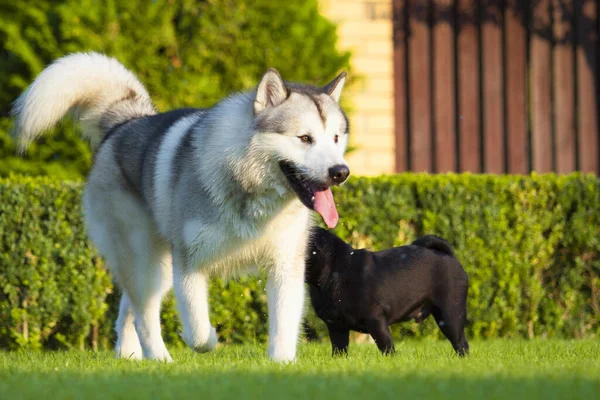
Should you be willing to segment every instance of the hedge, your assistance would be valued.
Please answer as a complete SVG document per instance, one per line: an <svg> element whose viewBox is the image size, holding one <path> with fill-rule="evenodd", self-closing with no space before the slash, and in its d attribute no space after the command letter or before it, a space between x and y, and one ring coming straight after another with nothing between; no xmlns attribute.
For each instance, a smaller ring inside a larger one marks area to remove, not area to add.
<svg viewBox="0 0 600 400"><path fill-rule="evenodd" d="M595 176L575 174L567 176L543 175L520 176L403 174L373 178L354 178L334 192L341 219L336 233L356 246L378 249L405 244L422 234L437 234L450 241L470 277L467 335L471 338L519 337L597 337L600 332L600 185ZM108 348L114 340L112 325L116 316L118 297L103 263L87 240L81 217L80 198L83 183L13 176L0 181L0 348ZM265 342L267 334L267 311L263 277L228 281L214 280L210 289L212 319L223 342ZM172 345L181 346L180 329L172 298L168 298L162 312L165 340ZM430 320L418 326L411 321L394 327L394 336L439 337L439 332ZM312 339L324 338L324 326L309 309L305 325Z"/></svg>

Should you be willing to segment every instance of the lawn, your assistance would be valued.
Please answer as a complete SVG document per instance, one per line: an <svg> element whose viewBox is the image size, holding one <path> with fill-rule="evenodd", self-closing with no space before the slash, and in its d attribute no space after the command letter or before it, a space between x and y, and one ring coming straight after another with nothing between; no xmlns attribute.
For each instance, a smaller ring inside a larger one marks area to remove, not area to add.
<svg viewBox="0 0 600 400"><path fill-rule="evenodd" d="M373 344L351 344L349 357L331 359L328 344L301 344L297 363L285 365L275 364L267 359L264 346L221 346L209 354L196 354L188 350L173 350L174 364L115 360L111 353L55 352L24 352L0 353L0 399L104 399L108 398L131 399L165 398L228 399L255 398L265 399L298 398L348 399L352 398L371 399L392 398L396 399L427 398L452 399L585 399L600 398L600 340L567 341L549 340L522 341L517 340L472 341L470 357L460 359L453 355L446 341L408 341L397 344L397 354L392 357L379 356Z"/></svg>

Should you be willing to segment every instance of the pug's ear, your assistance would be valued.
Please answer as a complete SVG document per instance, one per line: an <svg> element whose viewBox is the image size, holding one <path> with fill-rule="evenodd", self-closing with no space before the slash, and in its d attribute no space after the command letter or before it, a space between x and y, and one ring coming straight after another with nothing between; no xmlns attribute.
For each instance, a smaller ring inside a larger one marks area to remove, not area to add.
<svg viewBox="0 0 600 400"><path fill-rule="evenodd" d="M337 102L339 102L341 95L342 90L344 86L346 78L346 73L342 72L328 84L323 89Z"/></svg>
<svg viewBox="0 0 600 400"><path fill-rule="evenodd" d="M278 71L272 68L269 68L262 77L257 87L256 96L254 103L254 113L258 114L266 109L270 107L274 107L284 102L288 96L288 91L282 78Z"/></svg>

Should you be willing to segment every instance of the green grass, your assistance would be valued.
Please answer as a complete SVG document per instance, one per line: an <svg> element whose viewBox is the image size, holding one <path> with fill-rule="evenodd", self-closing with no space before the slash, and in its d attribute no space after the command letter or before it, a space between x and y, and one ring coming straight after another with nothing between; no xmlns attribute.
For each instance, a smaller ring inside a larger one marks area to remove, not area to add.
<svg viewBox="0 0 600 400"><path fill-rule="evenodd" d="M299 398L347 399L416 398L420 400L431 398L448 399L591 399L600 397L600 340L565 341L551 340L545 341L496 340L471 342L471 355L463 360L453 355L446 341L408 341L397 344L397 355L392 357L379 356L374 345L351 344L349 358L331 358L329 344L302 344L296 363L284 365L273 363L267 360L265 346L221 346L210 354L196 354L188 350L173 350L174 364L168 364L146 361L138 362L113 359L112 353L52 352L22 352L0 353L0 399L105 399L109 398L136 399L162 398L231 399L253 398L262 399Z"/></svg>

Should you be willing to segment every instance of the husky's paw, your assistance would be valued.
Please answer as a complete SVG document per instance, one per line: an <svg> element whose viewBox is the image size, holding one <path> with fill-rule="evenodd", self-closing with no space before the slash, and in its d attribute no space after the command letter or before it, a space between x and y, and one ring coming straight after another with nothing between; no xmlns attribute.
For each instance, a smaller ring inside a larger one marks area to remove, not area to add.
<svg viewBox="0 0 600 400"><path fill-rule="evenodd" d="M143 360L143 354L141 346L137 345L138 346L118 346L115 350L115 357L117 358L131 360Z"/></svg>
<svg viewBox="0 0 600 400"><path fill-rule="evenodd" d="M296 348L281 348L269 347L268 353L271 360L280 363L295 363Z"/></svg>
<svg viewBox="0 0 600 400"><path fill-rule="evenodd" d="M209 331L209 335L207 340L201 340L194 338L184 337L184 340L189 347L196 352L200 353L204 353L212 351L216 347L218 340L215 329L211 326Z"/></svg>
<svg viewBox="0 0 600 400"><path fill-rule="evenodd" d="M164 351L154 354L149 354L146 358L150 360L157 361L159 361L167 363L172 363L173 361L172 357L170 355L166 349Z"/></svg>
<svg viewBox="0 0 600 400"><path fill-rule="evenodd" d="M138 361L143 359L143 356L141 352L128 352L130 353L125 352L117 351L115 355L115 358L129 360L134 360Z"/></svg>

